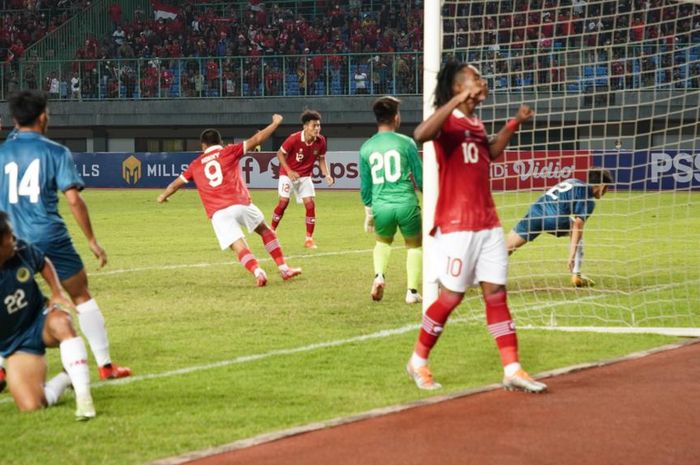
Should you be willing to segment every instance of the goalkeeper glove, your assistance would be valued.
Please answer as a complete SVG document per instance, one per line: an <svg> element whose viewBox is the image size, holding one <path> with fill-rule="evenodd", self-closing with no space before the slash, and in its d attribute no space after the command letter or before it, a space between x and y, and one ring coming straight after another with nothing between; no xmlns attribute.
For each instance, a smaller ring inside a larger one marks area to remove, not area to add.
<svg viewBox="0 0 700 465"><path fill-rule="evenodd" d="M365 214L364 229L366 233L374 232L374 221L372 209L371 207L365 206Z"/></svg>

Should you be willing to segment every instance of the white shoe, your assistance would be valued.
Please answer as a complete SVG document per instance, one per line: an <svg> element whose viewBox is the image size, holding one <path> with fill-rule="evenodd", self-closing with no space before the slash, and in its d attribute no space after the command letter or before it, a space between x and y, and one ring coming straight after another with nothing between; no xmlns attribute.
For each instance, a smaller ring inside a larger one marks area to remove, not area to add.
<svg viewBox="0 0 700 465"><path fill-rule="evenodd" d="M256 285L259 287L264 287L267 283L267 276L264 270L258 267L255 271L254 275L256 279Z"/></svg>
<svg viewBox="0 0 700 465"><path fill-rule="evenodd" d="M524 370L520 369L512 376L505 376L503 379L503 385L506 390L513 391L522 391L532 393L541 393L547 391L547 385L531 378Z"/></svg>
<svg viewBox="0 0 700 465"><path fill-rule="evenodd" d="M92 398L89 394L87 396L76 398L76 409L75 416L77 421L85 421L95 417L96 413Z"/></svg>
<svg viewBox="0 0 700 465"><path fill-rule="evenodd" d="M411 365L410 360L406 367L406 371L409 376L415 383L418 388L422 390L433 390L440 389L442 385L434 381L432 374L427 365L415 368Z"/></svg>
<svg viewBox="0 0 700 465"><path fill-rule="evenodd" d="M380 274L375 277L373 282L371 292L371 296L374 301L378 301L382 300L385 284L383 276Z"/></svg>
<svg viewBox="0 0 700 465"><path fill-rule="evenodd" d="M405 300L406 304L410 304L421 303L422 301L422 297L417 291L413 291L410 289L408 289L406 295Z"/></svg>

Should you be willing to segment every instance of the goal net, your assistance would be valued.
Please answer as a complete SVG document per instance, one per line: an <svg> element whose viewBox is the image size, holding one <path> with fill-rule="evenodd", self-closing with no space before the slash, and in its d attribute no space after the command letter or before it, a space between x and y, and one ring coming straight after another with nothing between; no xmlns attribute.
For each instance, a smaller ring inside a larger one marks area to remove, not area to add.
<svg viewBox="0 0 700 465"><path fill-rule="evenodd" d="M440 22L442 46L431 46L428 34L430 1L426 2L426 53L425 98L432 101L434 86L429 65L432 53L438 53L440 60L454 59L476 65L489 84L490 95L478 111L490 135L496 133L524 102L536 111L533 121L520 127L504 155L491 166L492 187L504 230L508 234L538 198L548 190L553 198L565 185L556 186L571 177L585 181L588 169L595 166L608 168L615 180L607 194L595 202L595 211L585 223L582 273L596 283L591 287L574 287L567 265L571 239L545 233L521 247L510 257L508 290L511 307L519 324L541 327L613 327L629 331L679 328L691 335L700 325L700 10L698 3L658 0L595 1L574 0L454 1L442 1ZM481 293L471 292L459 310L461 318L483 320ZM427 216L435 193L427 183L425 195ZM425 293L430 295L431 283L426 283ZM434 169L427 159L426 170Z"/></svg>

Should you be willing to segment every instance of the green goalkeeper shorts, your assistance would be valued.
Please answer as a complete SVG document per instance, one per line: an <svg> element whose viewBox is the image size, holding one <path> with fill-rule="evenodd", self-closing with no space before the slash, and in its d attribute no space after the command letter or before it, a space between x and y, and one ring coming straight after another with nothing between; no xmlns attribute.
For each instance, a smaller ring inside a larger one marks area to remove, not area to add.
<svg viewBox="0 0 700 465"><path fill-rule="evenodd" d="M384 206L373 206L373 211L375 227L375 235L382 237L393 238L396 232L398 226L404 238L417 236L421 234L421 211L419 205L402 206L390 205Z"/></svg>

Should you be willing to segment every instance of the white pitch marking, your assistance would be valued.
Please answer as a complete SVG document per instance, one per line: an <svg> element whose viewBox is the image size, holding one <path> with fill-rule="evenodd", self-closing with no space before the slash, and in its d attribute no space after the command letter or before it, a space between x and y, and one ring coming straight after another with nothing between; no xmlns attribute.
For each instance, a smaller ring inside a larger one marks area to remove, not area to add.
<svg viewBox="0 0 700 465"><path fill-rule="evenodd" d="M97 278L103 276L136 272L167 270L193 268L204 268L214 266L218 266L231 265L237 263L233 260L223 262L201 263L170 265L162 265L146 267L119 269L115 270L94 272L89 274L89 278ZM320 257L346 255L372 252L374 249L364 249L360 250L348 250L333 252L325 252L299 255L285 256L285 260L296 260ZM273 260L269 257L258 259L259 262L265 262ZM392 247L392 249L400 249L405 247Z"/></svg>

